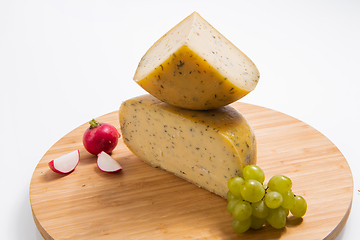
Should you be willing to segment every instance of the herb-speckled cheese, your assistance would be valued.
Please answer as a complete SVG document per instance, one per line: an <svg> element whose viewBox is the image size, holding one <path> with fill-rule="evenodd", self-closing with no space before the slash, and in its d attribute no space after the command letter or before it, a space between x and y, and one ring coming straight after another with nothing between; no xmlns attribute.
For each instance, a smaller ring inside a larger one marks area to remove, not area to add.
<svg viewBox="0 0 360 240"><path fill-rule="evenodd" d="M228 189L227 182L230 177L242 174L242 169L246 164L256 164L256 143L253 130L245 118L233 107L227 106L213 110L203 111L188 110L169 105L150 95L144 95L124 101L121 105L119 113L119 118L123 141L132 152L145 162L155 167L159 167L225 198Z"/></svg>
<svg viewBox="0 0 360 240"><path fill-rule="evenodd" d="M198 14L194 12L177 25L156 42L146 53L141 60L134 76L134 80L149 93L161 100L175 106L196 110L204 110L218 108L229 104L243 97L255 88L259 79L259 72L256 66L249 58Z"/></svg>

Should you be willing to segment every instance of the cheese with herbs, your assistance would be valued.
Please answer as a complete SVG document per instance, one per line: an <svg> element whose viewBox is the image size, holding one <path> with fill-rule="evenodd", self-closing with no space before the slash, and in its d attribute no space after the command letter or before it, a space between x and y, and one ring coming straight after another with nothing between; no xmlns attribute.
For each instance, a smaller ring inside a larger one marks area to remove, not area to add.
<svg viewBox="0 0 360 240"><path fill-rule="evenodd" d="M243 97L255 88L259 79L259 71L253 62L241 51L205 20L198 13L194 12L177 25L156 42L146 53L141 59L133 79L143 88L152 95L165 102L172 105L188 109L201 110L213 109L227 105Z"/></svg>
<svg viewBox="0 0 360 240"><path fill-rule="evenodd" d="M188 110L169 105L150 95L144 95L124 101L121 105L119 113L119 119L123 141L133 153L145 162L155 167L159 167L225 198L228 190L227 184L228 179L236 175L242 175L242 169L246 164L256 164L256 142L253 130L245 118L233 106L227 106L213 110L203 111Z"/></svg>

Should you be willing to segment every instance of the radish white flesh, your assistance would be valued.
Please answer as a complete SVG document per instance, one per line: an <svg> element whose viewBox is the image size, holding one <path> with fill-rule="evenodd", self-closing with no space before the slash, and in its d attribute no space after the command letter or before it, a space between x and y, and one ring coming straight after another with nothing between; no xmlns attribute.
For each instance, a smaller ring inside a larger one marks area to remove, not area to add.
<svg viewBox="0 0 360 240"><path fill-rule="evenodd" d="M102 151L102 152L98 154L97 163L99 169L105 172L117 172L122 170L122 166L112 157L108 154L106 152Z"/></svg>
<svg viewBox="0 0 360 240"><path fill-rule="evenodd" d="M80 154L79 150L75 150L75 151L68 153L57 158L49 162L48 164L50 168L51 169L55 172L60 173L69 173L71 172L75 169L79 162L80 158Z"/></svg>

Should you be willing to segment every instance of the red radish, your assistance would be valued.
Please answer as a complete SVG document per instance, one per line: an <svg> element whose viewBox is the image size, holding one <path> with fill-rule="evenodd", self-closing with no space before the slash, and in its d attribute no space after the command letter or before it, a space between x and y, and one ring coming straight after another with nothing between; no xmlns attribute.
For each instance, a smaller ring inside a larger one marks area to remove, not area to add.
<svg viewBox="0 0 360 240"><path fill-rule="evenodd" d="M118 143L118 139L121 136L118 130L113 126L109 124L105 123L100 123L93 119L89 122L90 126L86 131L83 136L83 144L86 150L90 153L94 155L98 155L99 153L103 151L107 153L111 153L114 150Z"/></svg>
<svg viewBox="0 0 360 240"><path fill-rule="evenodd" d="M118 172L122 170L122 166L111 156L105 152L103 150L98 156L97 160L97 164L100 170L111 173L114 172Z"/></svg>
<svg viewBox="0 0 360 240"><path fill-rule="evenodd" d="M79 150L76 150L61 156L55 159L50 161L48 164L51 170L52 170L57 173L64 173L64 174L72 172L75 169L79 162L80 157L80 153Z"/></svg>

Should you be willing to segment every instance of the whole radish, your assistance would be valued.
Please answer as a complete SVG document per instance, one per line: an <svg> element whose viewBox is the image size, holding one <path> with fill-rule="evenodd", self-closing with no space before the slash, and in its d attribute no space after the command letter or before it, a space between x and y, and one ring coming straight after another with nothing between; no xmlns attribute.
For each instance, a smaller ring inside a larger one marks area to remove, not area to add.
<svg viewBox="0 0 360 240"><path fill-rule="evenodd" d="M107 153L111 153L114 150L118 143L118 140L121 136L119 132L113 125L106 123L100 123L94 119L89 122L90 126L86 131L83 136L83 144L86 150L90 153L94 155L98 155L99 153L103 151Z"/></svg>

